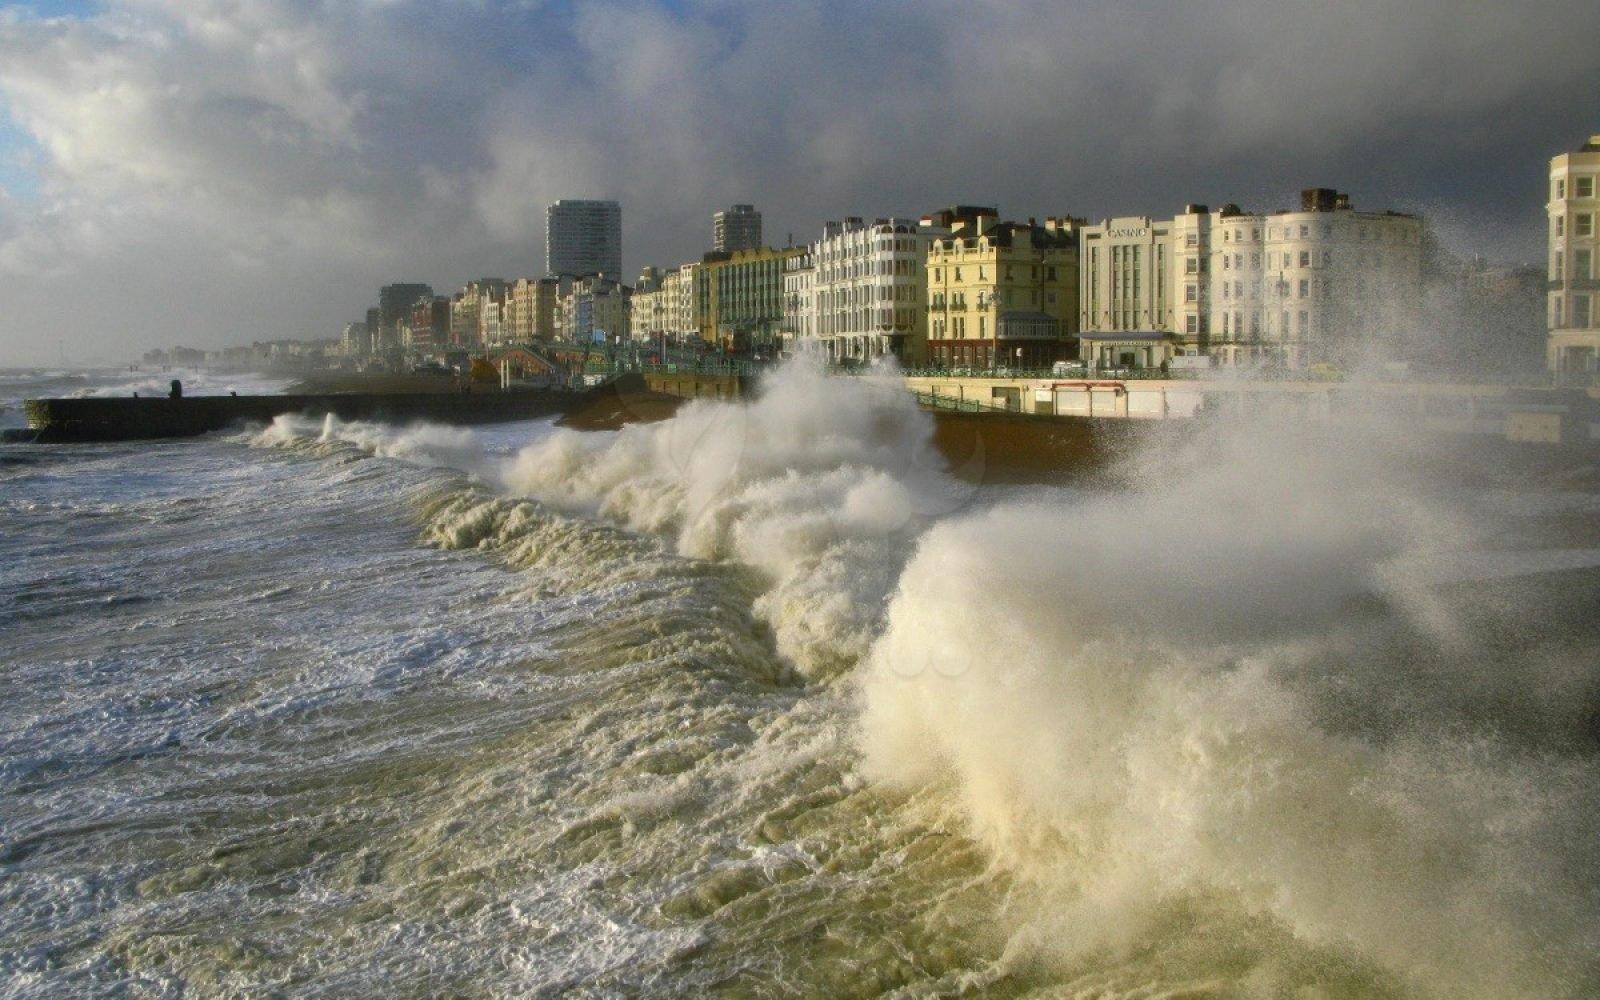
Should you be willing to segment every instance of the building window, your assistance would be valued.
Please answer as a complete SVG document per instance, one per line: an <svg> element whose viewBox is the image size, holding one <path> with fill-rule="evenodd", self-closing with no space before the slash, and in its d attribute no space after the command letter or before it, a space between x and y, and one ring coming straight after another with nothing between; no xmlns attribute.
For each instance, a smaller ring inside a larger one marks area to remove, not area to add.
<svg viewBox="0 0 1600 1000"><path fill-rule="evenodd" d="M1574 216L1574 235L1580 237L1587 237L1593 235L1593 218L1591 214L1585 213L1581 213Z"/></svg>
<svg viewBox="0 0 1600 1000"><path fill-rule="evenodd" d="M1578 329L1587 329L1590 325L1591 316L1590 305L1590 295L1578 295L1573 297L1572 306L1572 327Z"/></svg>
<svg viewBox="0 0 1600 1000"><path fill-rule="evenodd" d="M1310 251L1301 251L1299 255L1299 266L1303 268L1310 266Z"/></svg>
<svg viewBox="0 0 1600 1000"><path fill-rule="evenodd" d="M1198 262L1196 258L1191 257L1186 259L1185 266L1185 273L1190 274L1194 274L1198 272Z"/></svg>
<svg viewBox="0 0 1600 1000"><path fill-rule="evenodd" d="M1594 196L1594 177L1580 177L1574 179L1574 194L1576 198L1588 199Z"/></svg>
<svg viewBox="0 0 1600 1000"><path fill-rule="evenodd" d="M1194 315L1188 315L1186 323L1186 328L1188 333L1193 334L1198 332L1198 317Z"/></svg>
<svg viewBox="0 0 1600 1000"><path fill-rule="evenodd" d="M1197 299L1197 289L1195 285L1191 284L1186 286L1185 291L1185 302L1195 302Z"/></svg>
<svg viewBox="0 0 1600 1000"><path fill-rule="evenodd" d="M1301 238L1305 238L1309 237L1309 225L1300 225L1299 230L1299 235Z"/></svg>
<svg viewBox="0 0 1600 1000"><path fill-rule="evenodd" d="M1300 334L1305 336L1309 331L1309 320L1307 311L1300 311L1298 314L1298 329Z"/></svg>
<svg viewBox="0 0 1600 1000"><path fill-rule="evenodd" d="M1584 280L1592 278L1591 268L1592 264L1592 251L1588 249L1574 249L1574 279Z"/></svg>
<svg viewBox="0 0 1600 1000"><path fill-rule="evenodd" d="M1303 299L1308 297L1308 290L1309 282L1305 279L1301 279L1298 284L1298 297Z"/></svg>
<svg viewBox="0 0 1600 1000"><path fill-rule="evenodd" d="M1565 236L1564 216L1557 216L1555 219L1555 233L1556 237L1560 238Z"/></svg>
<svg viewBox="0 0 1600 1000"><path fill-rule="evenodd" d="M1559 179L1554 182L1554 200L1559 200L1565 198L1565 183L1564 179Z"/></svg>

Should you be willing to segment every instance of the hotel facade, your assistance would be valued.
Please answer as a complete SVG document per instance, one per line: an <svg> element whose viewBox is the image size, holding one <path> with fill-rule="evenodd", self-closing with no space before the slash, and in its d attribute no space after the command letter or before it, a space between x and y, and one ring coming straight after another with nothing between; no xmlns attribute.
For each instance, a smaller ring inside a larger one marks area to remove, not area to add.
<svg viewBox="0 0 1600 1000"><path fill-rule="evenodd" d="M927 255L927 357L935 367L993 369L1008 367L1035 368L1077 355L1079 260L1077 219L1048 217L1045 224L1002 222L993 207L957 206L925 217L920 224L949 232L931 239Z"/></svg>

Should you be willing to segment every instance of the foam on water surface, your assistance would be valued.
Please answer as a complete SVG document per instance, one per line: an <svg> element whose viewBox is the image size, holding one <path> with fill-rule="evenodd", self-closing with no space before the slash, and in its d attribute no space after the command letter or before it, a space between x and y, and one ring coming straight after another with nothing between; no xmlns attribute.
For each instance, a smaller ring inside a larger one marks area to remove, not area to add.
<svg viewBox="0 0 1600 1000"><path fill-rule="evenodd" d="M1595 589L1591 546L1551 538L1496 561L1484 554L1583 498L1461 493L1418 474L1402 450L1254 427L1235 428L1200 454L1137 455L1118 489L976 489L950 479L927 447L928 417L881 388L795 370L752 403L694 403L663 424L581 435L541 422L475 431L284 419L247 435L170 445L93 447L5 473L0 578L9 697L0 708L0 968L19 996L133 986L148 991L832 994L1582 996L1596 984L1594 630L1569 602Z"/></svg>

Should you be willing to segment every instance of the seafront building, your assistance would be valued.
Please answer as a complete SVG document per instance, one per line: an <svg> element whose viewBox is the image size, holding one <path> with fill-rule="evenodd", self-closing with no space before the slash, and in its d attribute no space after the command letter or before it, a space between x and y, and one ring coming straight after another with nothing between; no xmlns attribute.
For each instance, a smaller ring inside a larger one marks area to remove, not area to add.
<svg viewBox="0 0 1600 1000"><path fill-rule="evenodd" d="M1079 242L1079 287L1078 292L1079 358L1097 366L1159 367L1174 354L1173 249L1173 222L1143 217L1121 217L1082 227Z"/></svg>
<svg viewBox="0 0 1600 1000"><path fill-rule="evenodd" d="M418 298L413 304L402 326L404 346L407 352L425 354L448 348L450 317L450 299L429 294Z"/></svg>
<svg viewBox="0 0 1600 1000"><path fill-rule="evenodd" d="M1043 225L1000 221L993 207L957 206L924 217L920 225L949 231L931 240L926 256L927 356L934 366L991 369L1006 367L1038 368L1076 355L1078 319L1078 219L1048 217Z"/></svg>
<svg viewBox="0 0 1600 1000"><path fill-rule="evenodd" d="M694 272L693 311L701 339L730 351L776 354L780 344L784 312L784 266L786 261L804 252L799 248L776 249L764 247L758 249L706 254Z"/></svg>
<svg viewBox="0 0 1600 1000"><path fill-rule="evenodd" d="M630 303L631 289L612 278L596 275L573 280L560 299L557 315L561 339L579 343L616 343L630 338Z"/></svg>
<svg viewBox="0 0 1600 1000"><path fill-rule="evenodd" d="M375 324L369 322L370 348L373 352L392 352L401 349L401 324L417 299L424 296L432 296L433 290L428 284L414 283L395 283L383 286L380 290Z"/></svg>
<svg viewBox="0 0 1600 1000"><path fill-rule="evenodd" d="M362 321L345 324L341 339L342 350L345 355L354 357L368 355L371 351L371 338L366 322ZM149 354L145 359L149 363ZM166 363L165 358L159 363Z"/></svg>
<svg viewBox="0 0 1600 1000"><path fill-rule="evenodd" d="M817 353L831 363L866 362L891 355L908 365L921 365L927 360L926 256L934 238L949 234L948 228L895 218L880 218L869 223L859 216L826 223L820 239L787 259L784 274L784 340L789 351Z"/></svg>
<svg viewBox="0 0 1600 1000"><path fill-rule="evenodd" d="M1560 154L1550 160L1547 217L1549 279L1548 284L1548 315L1547 362L1550 371L1560 377L1591 379L1600 368L1600 279L1596 260L1600 210L1597 188L1600 184L1600 134L1592 135L1577 151Z"/></svg>
<svg viewBox="0 0 1600 1000"><path fill-rule="evenodd" d="M506 342L505 329L503 321L504 302L497 298L486 296L481 302L479 312L479 344L490 348L503 346Z"/></svg>
<svg viewBox="0 0 1600 1000"><path fill-rule="evenodd" d="M629 303L630 332L633 339L640 340L660 339L664 335L669 293L664 287L667 274L672 273L655 266L645 266L635 281Z"/></svg>
<svg viewBox="0 0 1600 1000"><path fill-rule="evenodd" d="M546 273L553 276L566 275L577 277L600 274L616 279L622 274L621 208L618 202L609 200L582 200L562 199L548 206L546 230Z"/></svg>
<svg viewBox="0 0 1600 1000"><path fill-rule="evenodd" d="M762 215L750 204L737 204L726 210L716 212L713 217L713 252L728 252L757 249L762 246Z"/></svg>
<svg viewBox="0 0 1600 1000"><path fill-rule="evenodd" d="M556 334L556 317L560 296L569 289L572 281L571 277L546 277L542 278L518 278L506 290L504 322L507 340L517 343L526 343L536 340L551 340Z"/></svg>
<svg viewBox="0 0 1600 1000"><path fill-rule="evenodd" d="M492 302L497 304L492 324L498 336L499 316L498 304L505 302L506 281L499 278L481 278L467 284L451 298L449 318L449 343L451 347L469 349L481 346L485 343L485 305Z"/></svg>
<svg viewBox="0 0 1600 1000"><path fill-rule="evenodd" d="M1153 367L1185 355L1203 356L1221 365L1273 364L1295 369L1314 364L1346 364L1362 357L1399 357L1404 346L1396 339L1417 328L1424 298L1422 265L1425 241L1424 220L1408 213L1355 211L1346 194L1321 188L1302 191L1300 210L1251 214L1230 203L1214 213L1203 205L1191 205L1173 219L1115 218L1083 229L1079 328L1088 345L1084 359L1102 366Z"/></svg>
<svg viewBox="0 0 1600 1000"><path fill-rule="evenodd" d="M672 344L698 338L700 333L696 319L694 290L696 274L701 266L696 263L665 269L649 266L642 270L630 298L630 332L632 339L643 341L657 341L664 338Z"/></svg>
<svg viewBox="0 0 1600 1000"><path fill-rule="evenodd" d="M783 278L783 316L780 327L781 348L786 354L822 353L823 345L816 335L818 313L814 291L816 271L813 247L809 246L785 260Z"/></svg>

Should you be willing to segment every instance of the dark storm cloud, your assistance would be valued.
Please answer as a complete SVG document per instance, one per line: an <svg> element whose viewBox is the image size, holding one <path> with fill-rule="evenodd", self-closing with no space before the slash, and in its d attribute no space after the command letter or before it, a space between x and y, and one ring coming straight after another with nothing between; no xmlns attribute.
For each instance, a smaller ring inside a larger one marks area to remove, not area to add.
<svg viewBox="0 0 1600 1000"><path fill-rule="evenodd" d="M383 280L422 279L446 289L476 274L536 274L542 257L542 205L558 197L605 196L623 200L628 267L692 259L707 243L710 211L733 201L756 201L767 215L768 239L809 238L826 217L920 212L952 200L994 201L1011 215L1174 213L1188 200L1276 208L1307 184L1350 189L1359 205L1427 210L1457 247L1524 259L1539 255L1543 161L1600 127L1599 62L1588 3L1504 4L1375 0L1334 4L959 2L788 5L711 0L670 3L320 3L307 0L123 0L90 17L58 20L0 13L0 101L44 151L38 195L0 207L0 362L92 353L121 357L152 344L326 334L360 314Z"/></svg>

